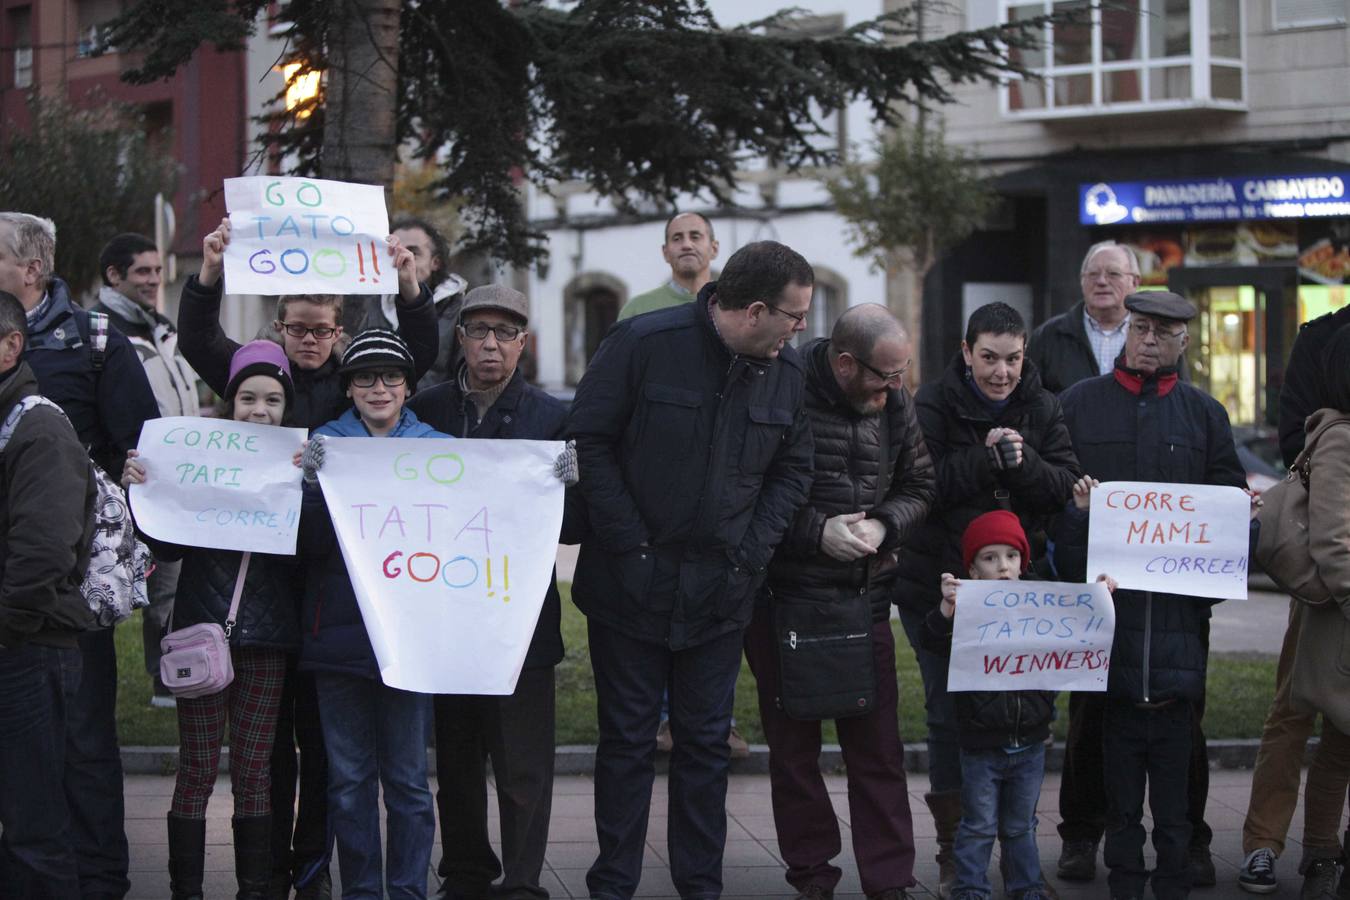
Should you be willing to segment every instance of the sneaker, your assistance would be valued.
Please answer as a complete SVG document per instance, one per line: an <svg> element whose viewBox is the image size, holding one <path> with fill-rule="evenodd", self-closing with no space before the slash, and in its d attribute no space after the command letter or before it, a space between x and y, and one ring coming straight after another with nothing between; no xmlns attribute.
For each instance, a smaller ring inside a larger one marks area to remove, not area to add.
<svg viewBox="0 0 1350 900"><path fill-rule="evenodd" d="M1248 892L1262 894L1274 893L1278 887L1275 875L1275 854L1272 848L1259 848L1247 854L1238 875L1238 886Z"/></svg>
<svg viewBox="0 0 1350 900"><path fill-rule="evenodd" d="M670 753L673 748L673 739L671 734L670 723L668 719L660 722L656 739L657 751L661 753Z"/></svg>
<svg viewBox="0 0 1350 900"><path fill-rule="evenodd" d="M331 900L331 873L325 868L312 878L305 887L297 889L294 900Z"/></svg>
<svg viewBox="0 0 1350 900"><path fill-rule="evenodd" d="M1300 894L1300 900L1337 900L1337 886L1341 873L1341 865L1339 859L1325 858L1313 860L1306 869Z"/></svg>
<svg viewBox="0 0 1350 900"><path fill-rule="evenodd" d="M1075 840L1077 841L1064 841L1062 853L1057 865L1057 873L1060 878L1069 881L1091 881L1095 879L1096 871L1097 841Z"/></svg>
<svg viewBox="0 0 1350 900"><path fill-rule="evenodd" d="M749 757L750 753L749 745L745 738L741 735L734 725L730 729L728 740L731 758L743 759Z"/></svg>
<svg viewBox="0 0 1350 900"><path fill-rule="evenodd" d="M1003 884L1003 896L1012 900L1060 900L1059 896L1053 887L1048 883L1043 881L1039 886L1025 890L1019 893L1009 891L1007 887L1008 873L1008 857L1000 851L999 862L999 868Z"/></svg>
<svg viewBox="0 0 1350 900"><path fill-rule="evenodd" d="M176 708L176 697L165 686L159 676L155 674L152 681L152 694L150 705L154 708Z"/></svg>
<svg viewBox="0 0 1350 900"><path fill-rule="evenodd" d="M832 900L834 894L833 889L814 884L808 884L799 891L794 900Z"/></svg>
<svg viewBox="0 0 1350 900"><path fill-rule="evenodd" d="M1188 868L1192 887L1206 887L1215 886L1217 881L1215 868L1209 848L1201 845L1196 845L1189 848L1188 853Z"/></svg>
<svg viewBox="0 0 1350 900"><path fill-rule="evenodd" d="M867 900L909 900L909 896L904 889L898 888L892 888L876 893L866 895Z"/></svg>

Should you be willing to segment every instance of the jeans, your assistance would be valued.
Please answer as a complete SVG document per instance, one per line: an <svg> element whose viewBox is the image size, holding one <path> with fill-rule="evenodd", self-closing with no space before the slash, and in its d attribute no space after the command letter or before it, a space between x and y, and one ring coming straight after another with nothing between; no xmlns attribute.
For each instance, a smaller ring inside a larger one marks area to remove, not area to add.
<svg viewBox="0 0 1350 900"><path fill-rule="evenodd" d="M79 687L81 663L79 650L29 645L0 650L0 830L0 897L12 900L35 898L77 900L82 895L63 784L67 704Z"/></svg>
<svg viewBox="0 0 1350 900"><path fill-rule="evenodd" d="M1110 870L1108 880L1113 895L1142 896L1148 876L1142 852L1146 833L1141 821L1146 787L1153 824L1152 840L1158 862L1150 880L1156 900L1175 900L1189 896L1188 850L1192 828L1186 814L1194 709L1189 702L1179 701L1153 709L1141 709L1132 702L1108 697L1104 714L1104 771L1111 773L1107 783L1107 813L1103 860Z"/></svg>
<svg viewBox="0 0 1350 900"><path fill-rule="evenodd" d="M380 681L357 676L324 672L315 675L328 762L328 805L331 827L335 833L344 900L425 898L435 826L434 803L427 781L426 735L431 715L430 696L387 687ZM382 885L379 798L382 786L387 823L387 862Z"/></svg>
<svg viewBox="0 0 1350 900"><path fill-rule="evenodd" d="M956 873L956 896L974 895L990 898L992 890L987 873L995 837L1001 842L1006 894L1013 896L1043 884L1036 842L1036 809L1044 773L1044 745L1038 743L1019 752L1009 753L1002 749L972 751L962 750L960 758L962 773L962 816L954 846Z"/></svg>
<svg viewBox="0 0 1350 900"><path fill-rule="evenodd" d="M924 691L928 736L930 790L935 793L961 790L962 772L957 718L954 700L947 690L947 675L950 659L930 652L923 647L923 635L926 628L924 614L897 605L900 619L919 666Z"/></svg>
<svg viewBox="0 0 1350 900"><path fill-rule="evenodd" d="M888 620L873 624L871 635L877 687L875 708L868 714L835 720L847 774L850 835L863 891L869 895L914 886L915 845L904 764L904 750L898 727L894 637ZM832 861L842 851L840 827L820 768L821 722L791 719L778 707L779 663L770 608L759 606L746 634L745 651L757 681L761 717L770 752L771 798L780 853L788 868L787 881L800 891L811 885L834 890L843 873Z"/></svg>
<svg viewBox="0 0 1350 900"><path fill-rule="evenodd" d="M1271 848L1278 857L1283 851L1286 837L1297 803L1305 748L1316 721L1316 716L1296 710L1290 705L1290 682L1303 606L1300 601L1291 600L1289 621L1277 664L1274 698L1266 718L1253 772L1249 804L1243 827L1242 847L1244 855L1260 848Z"/></svg>
<svg viewBox="0 0 1350 900"><path fill-rule="evenodd" d="M117 667L113 628L81 633L78 639L82 668L78 691L67 708L65 770L64 782L82 893L86 895L108 895L120 898L129 891L129 850L124 828L123 774L116 727Z"/></svg>
<svg viewBox="0 0 1350 900"><path fill-rule="evenodd" d="M599 735L595 768L595 818L600 853L586 876L590 894L608 900L627 900L634 895L640 879L655 770L656 736L663 688L669 685L671 735L674 743L669 765L668 857L674 886L683 898L718 898L722 890L722 864L727 828L725 804L730 751L727 743L736 678L740 668L742 632L736 630L694 647L673 651L662 644L635 639L590 619L587 627L596 686Z"/></svg>

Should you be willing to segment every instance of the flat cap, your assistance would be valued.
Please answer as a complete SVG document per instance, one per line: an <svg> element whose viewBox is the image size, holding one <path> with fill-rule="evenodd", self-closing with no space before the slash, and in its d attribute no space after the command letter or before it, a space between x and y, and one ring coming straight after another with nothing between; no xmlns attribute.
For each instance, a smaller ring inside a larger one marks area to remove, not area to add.
<svg viewBox="0 0 1350 900"><path fill-rule="evenodd" d="M482 309L492 309L502 311L518 317L522 323L527 325L529 304L524 294L503 284L489 284L473 288L465 296L460 312L461 321L470 312Z"/></svg>
<svg viewBox="0 0 1350 900"><path fill-rule="evenodd" d="M1185 322L1195 317L1198 311L1193 303L1178 294L1166 291L1143 291L1129 294L1123 302L1129 311L1158 318L1169 319Z"/></svg>

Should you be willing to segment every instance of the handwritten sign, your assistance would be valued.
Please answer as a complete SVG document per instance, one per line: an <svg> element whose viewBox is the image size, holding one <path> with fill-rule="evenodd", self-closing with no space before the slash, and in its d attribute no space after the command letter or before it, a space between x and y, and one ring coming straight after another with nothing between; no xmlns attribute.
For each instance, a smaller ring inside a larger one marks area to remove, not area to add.
<svg viewBox="0 0 1350 900"><path fill-rule="evenodd" d="M1116 612L1110 594L1102 582L1083 585L1052 582L963 580L958 589L948 681L949 691L1071 690L1080 691L1106 691Z"/></svg>
<svg viewBox="0 0 1350 900"><path fill-rule="evenodd" d="M397 278L387 246L388 219L382 187L317 179L260 176L226 179L223 186L231 223L231 239L224 256L226 286L229 293L275 295L287 293L380 294L397 292Z"/></svg>
<svg viewBox="0 0 1350 900"><path fill-rule="evenodd" d="M552 576L562 518L564 489L551 469L562 442L385 438L329 438L320 481L385 685L418 692L505 695L513 692Z"/></svg>
<svg viewBox="0 0 1350 900"><path fill-rule="evenodd" d="M1104 571L1116 579L1120 587L1208 598L1247 599L1250 497L1238 487L1142 482L1106 482L1093 490L1090 513L1087 573L1091 578Z"/></svg>
<svg viewBox="0 0 1350 900"><path fill-rule="evenodd" d="M131 486L130 503L138 526L151 537L181 545L294 555L301 502L301 472L290 461L306 437L306 430L198 417L169 417L145 421L137 449L147 475L146 483Z"/></svg>

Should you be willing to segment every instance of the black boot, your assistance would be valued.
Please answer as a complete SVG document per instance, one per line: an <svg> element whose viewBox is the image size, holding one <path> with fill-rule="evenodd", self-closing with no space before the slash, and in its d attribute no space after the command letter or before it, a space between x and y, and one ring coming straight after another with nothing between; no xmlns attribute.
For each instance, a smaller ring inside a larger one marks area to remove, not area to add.
<svg viewBox="0 0 1350 900"><path fill-rule="evenodd" d="M238 888L235 900L267 900L271 877L271 815L250 817L234 817L232 821L234 842L236 876Z"/></svg>
<svg viewBox="0 0 1350 900"><path fill-rule="evenodd" d="M167 816L167 831L168 835L170 887L172 900L202 900L206 823L204 818L199 819L182 817L169 812Z"/></svg>

